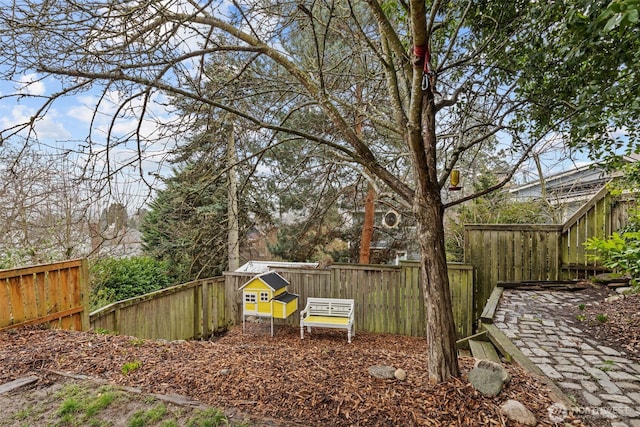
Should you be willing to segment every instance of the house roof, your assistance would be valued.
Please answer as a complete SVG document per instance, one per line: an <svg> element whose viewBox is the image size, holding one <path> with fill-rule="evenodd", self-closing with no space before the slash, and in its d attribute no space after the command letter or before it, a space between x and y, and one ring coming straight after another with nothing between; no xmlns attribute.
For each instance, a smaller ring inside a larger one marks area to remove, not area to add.
<svg viewBox="0 0 640 427"><path fill-rule="evenodd" d="M544 177L544 181L546 189L549 194L554 193L556 197L564 195L593 195L609 181L609 180L618 173L608 171L601 165L597 163L589 163L572 169L554 174ZM541 195L542 187L539 179L510 189L509 192L516 197L530 197L535 198ZM632 163L640 160L639 155L623 156L624 161Z"/></svg>
<svg viewBox="0 0 640 427"><path fill-rule="evenodd" d="M283 293L273 298L274 301L276 301L284 303L288 303L298 298L298 295L293 294L286 292Z"/></svg>
<svg viewBox="0 0 640 427"><path fill-rule="evenodd" d="M247 282L238 289L242 289L253 281L257 279L261 281L271 288L272 292L283 288L289 285L289 284L284 278L274 271L268 271L268 272L260 274L254 277Z"/></svg>

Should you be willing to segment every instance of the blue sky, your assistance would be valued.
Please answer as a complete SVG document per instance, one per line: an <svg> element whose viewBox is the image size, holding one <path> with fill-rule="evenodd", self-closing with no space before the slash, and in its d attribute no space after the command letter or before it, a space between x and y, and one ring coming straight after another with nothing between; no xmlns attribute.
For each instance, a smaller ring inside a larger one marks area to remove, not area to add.
<svg viewBox="0 0 640 427"><path fill-rule="evenodd" d="M94 116L94 110L101 94L97 90L58 99L50 108L43 119L36 122L33 149L48 153L72 151L80 163L88 159L87 138L91 132L94 152L104 151L107 131L118 102L122 98L118 92L112 91L101 103L99 113ZM158 135L158 125L148 120L142 124L142 134L155 141L142 147L145 153L145 158L142 163L136 162L123 173L113 178L118 197L130 197L137 200L138 205L148 193L148 187L140 182L138 167L142 167L145 172L145 178L156 187L162 186L151 174L169 172L163 161L168 151L174 145L171 141ZM0 129L6 129L29 120L37 111L44 101L42 96L52 92L59 85L55 80L38 81L35 73L21 77L22 82L30 82L30 85L17 82L0 81L0 93L4 98L0 100ZM132 143L111 148L109 162L113 170L138 158L138 148ZM135 130L139 123L133 118L118 119L112 133L116 138L130 133ZM106 157L98 155L93 158L93 163L98 170L106 170ZM170 120L169 112L159 107L153 113L161 120ZM28 134L24 131L10 141L15 145L21 144ZM15 92L25 95L24 97L4 97Z"/></svg>

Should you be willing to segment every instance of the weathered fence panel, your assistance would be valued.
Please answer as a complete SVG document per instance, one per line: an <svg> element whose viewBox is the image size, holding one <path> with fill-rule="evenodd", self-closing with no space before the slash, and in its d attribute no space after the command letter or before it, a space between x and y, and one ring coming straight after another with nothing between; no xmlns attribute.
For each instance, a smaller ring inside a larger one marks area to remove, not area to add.
<svg viewBox="0 0 640 427"><path fill-rule="evenodd" d="M479 318L485 304L497 282L502 281L558 280L559 274L559 238L561 234L562 226L557 225L487 224L465 226L465 263L474 266L476 272L474 290L474 319Z"/></svg>
<svg viewBox="0 0 640 427"><path fill-rule="evenodd" d="M88 330L88 314L85 309L88 305L88 280L86 260L71 260L63 262L0 271L0 330L4 329L37 324L47 324L52 327L57 328L77 330Z"/></svg>
<svg viewBox="0 0 640 427"><path fill-rule="evenodd" d="M604 269L590 256L583 244L591 237L604 238L628 224L629 212L636 204L635 200L631 198L617 197L612 196L606 187L601 190L588 202L577 211L562 227L562 234L560 239L561 255L560 261L562 270L562 279L573 279L596 274Z"/></svg>
<svg viewBox="0 0 640 427"><path fill-rule="evenodd" d="M419 263L407 262L400 266L336 264L327 269L275 269L290 282L289 292L299 295L299 305L304 307L307 297L340 298L355 299L355 320L356 330L416 336L426 336L426 324ZM460 338L471 335L473 326L472 308L473 304L473 267L461 264L449 264L449 275L457 332ZM241 293L236 290L252 278L253 274L225 272L227 295L235 294L234 299L236 308L227 310L237 314L232 319L236 324L241 322ZM299 318L297 314L286 320L288 324L299 325Z"/></svg>
<svg viewBox="0 0 640 427"><path fill-rule="evenodd" d="M227 326L227 316L225 304L225 293L224 278L221 277L190 282L108 305L90 314L90 324L93 329L101 329L141 338L174 340L181 339L195 339L205 337Z"/></svg>

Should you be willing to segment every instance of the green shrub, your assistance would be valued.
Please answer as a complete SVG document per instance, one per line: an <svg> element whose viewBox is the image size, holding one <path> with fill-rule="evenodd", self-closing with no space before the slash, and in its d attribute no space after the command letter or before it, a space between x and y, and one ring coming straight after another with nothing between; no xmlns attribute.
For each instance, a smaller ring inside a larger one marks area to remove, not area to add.
<svg viewBox="0 0 640 427"><path fill-rule="evenodd" d="M131 257L129 258L106 258L93 261L90 267L91 287L91 309L94 310L110 303L134 297L165 288L174 284L174 280L168 273L169 269L167 263L159 261L149 257Z"/></svg>
<svg viewBox="0 0 640 427"><path fill-rule="evenodd" d="M604 239L592 237L585 242L585 247L589 250L595 251L588 257L602 262L604 266L617 272L629 274L635 285L640 277L640 232L628 232L618 233L616 232Z"/></svg>

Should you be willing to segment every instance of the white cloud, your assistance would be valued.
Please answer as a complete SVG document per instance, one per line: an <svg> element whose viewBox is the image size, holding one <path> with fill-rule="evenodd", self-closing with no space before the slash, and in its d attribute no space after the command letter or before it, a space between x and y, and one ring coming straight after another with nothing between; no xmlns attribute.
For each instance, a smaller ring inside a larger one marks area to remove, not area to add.
<svg viewBox="0 0 640 427"><path fill-rule="evenodd" d="M16 89L19 93L28 95L37 96L43 96L46 92L46 87L44 81L40 79L36 73L31 73L29 74L23 75L20 79Z"/></svg>
<svg viewBox="0 0 640 427"><path fill-rule="evenodd" d="M34 127L35 133L40 141L52 140L56 141L69 140L74 132L66 128L57 110L51 108L44 117L36 121ZM10 109L10 113L0 117L0 129L9 129L21 124L27 123L36 113L35 109L22 105L17 105ZM26 131L22 133L26 136Z"/></svg>

